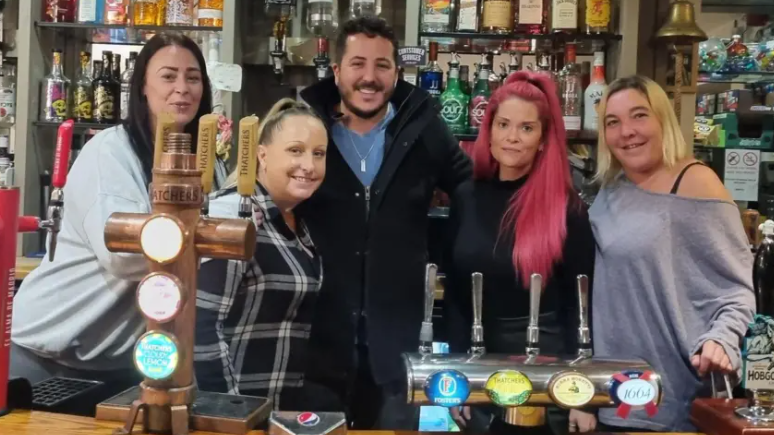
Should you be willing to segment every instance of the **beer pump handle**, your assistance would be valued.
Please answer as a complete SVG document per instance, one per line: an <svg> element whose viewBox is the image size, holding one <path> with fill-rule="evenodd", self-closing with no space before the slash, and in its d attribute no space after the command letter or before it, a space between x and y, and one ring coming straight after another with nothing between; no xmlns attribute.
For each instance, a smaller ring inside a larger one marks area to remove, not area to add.
<svg viewBox="0 0 774 435"><path fill-rule="evenodd" d="M542 290L542 276L539 274L532 274L530 282L530 309L529 322L527 334L527 354L531 356L537 355L539 352L538 344L539 340L539 325L538 321L540 309L540 301Z"/></svg>
<svg viewBox="0 0 774 435"><path fill-rule="evenodd" d="M157 121L154 142L154 155L153 168L157 168L159 166L162 154L166 151L166 138L169 133L176 132L177 128L174 117L171 113L163 112L157 117Z"/></svg>
<svg viewBox="0 0 774 435"><path fill-rule="evenodd" d="M471 343L470 354L481 354L485 353L485 347L483 334L482 313L483 285L483 275L479 272L475 272L471 275L472 283L473 319L473 322L471 330Z"/></svg>
<svg viewBox="0 0 774 435"><path fill-rule="evenodd" d="M47 220L40 225L50 232L48 251L49 261L53 261L55 254L57 245L58 233L60 230L63 211L64 197L64 193L63 189L66 183L67 173L69 169L69 165L73 134L74 125L74 121L70 119L62 123L58 128L52 175L52 190L47 212Z"/></svg>
<svg viewBox="0 0 774 435"><path fill-rule="evenodd" d="M437 276L437 265L430 263L426 265L424 309L424 317L420 331L420 341L419 352L425 354L432 353L433 335L433 327L432 316L435 297L435 291Z"/></svg>
<svg viewBox="0 0 774 435"><path fill-rule="evenodd" d="M578 340L578 356L585 357L592 357L592 352L591 339L589 326L588 309L588 276L584 275L578 275L576 280L577 286L577 293L579 313Z"/></svg>
<svg viewBox="0 0 774 435"><path fill-rule="evenodd" d="M258 131L259 121L258 117L254 116L249 116L240 120L239 127L239 141L237 177L237 191L241 197L239 207L239 217L244 218L252 218L252 204L251 200L255 187L257 164Z"/></svg>
<svg viewBox="0 0 774 435"><path fill-rule="evenodd" d="M206 216L209 212L209 200L208 196L212 190L214 171L214 165L218 116L214 114L208 114L200 117L198 128L197 147L196 156L197 169L202 172L201 178L203 198L202 209L202 214Z"/></svg>

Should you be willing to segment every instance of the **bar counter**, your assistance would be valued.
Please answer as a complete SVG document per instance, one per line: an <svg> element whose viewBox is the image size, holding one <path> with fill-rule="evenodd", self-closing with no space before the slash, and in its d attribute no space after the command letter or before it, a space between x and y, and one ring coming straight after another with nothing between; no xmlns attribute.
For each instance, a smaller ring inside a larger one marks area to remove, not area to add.
<svg viewBox="0 0 774 435"><path fill-rule="evenodd" d="M15 411L8 415L0 418L0 435L40 435L45 434L68 435L112 435L113 430L121 425L115 422L97 421L90 418L60 414L55 414L36 411ZM434 432L412 432L376 431L350 431L354 435L403 435L418 434L432 435ZM194 432L190 435L217 435L211 432ZM246 435L265 435L264 431L251 431ZM664 433L661 435L679 435L676 433ZM698 433L688 434L683 433L682 435L703 435ZM139 433L138 429L135 433ZM636 433L628 433L632 435Z"/></svg>

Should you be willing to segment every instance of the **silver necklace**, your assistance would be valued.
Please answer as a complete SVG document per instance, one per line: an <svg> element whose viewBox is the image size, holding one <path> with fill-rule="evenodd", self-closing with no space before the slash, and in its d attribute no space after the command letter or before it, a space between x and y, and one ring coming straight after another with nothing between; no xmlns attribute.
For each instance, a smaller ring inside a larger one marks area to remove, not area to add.
<svg viewBox="0 0 774 435"><path fill-rule="evenodd" d="M378 139L378 135L374 140L371 146L365 155L366 156L361 155L352 138L353 134L351 130L347 129L350 142L357 155L360 160L360 171L365 174L366 170L366 160L374 148L376 143Z"/></svg>

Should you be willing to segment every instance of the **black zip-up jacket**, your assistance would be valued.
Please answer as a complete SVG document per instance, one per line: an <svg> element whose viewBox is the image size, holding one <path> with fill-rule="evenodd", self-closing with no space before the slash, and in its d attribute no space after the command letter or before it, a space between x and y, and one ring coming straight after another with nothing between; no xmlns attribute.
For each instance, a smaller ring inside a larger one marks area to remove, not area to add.
<svg viewBox="0 0 774 435"><path fill-rule="evenodd" d="M416 350L423 313L424 272L427 258L428 213L435 187L451 193L472 175L472 164L440 117L440 104L425 91L400 80L391 99L396 113L387 128L383 163L371 186L364 187L340 153L330 133L338 115L335 108L340 101L340 95L332 77L303 90L301 96L323 119L328 128L329 140L325 179L317 192L297 209L305 221L323 259L324 278L311 331L308 378L346 381L354 365L356 335L362 312L366 319L362 325L367 337L371 367L377 384L395 381L404 376L401 353Z"/></svg>

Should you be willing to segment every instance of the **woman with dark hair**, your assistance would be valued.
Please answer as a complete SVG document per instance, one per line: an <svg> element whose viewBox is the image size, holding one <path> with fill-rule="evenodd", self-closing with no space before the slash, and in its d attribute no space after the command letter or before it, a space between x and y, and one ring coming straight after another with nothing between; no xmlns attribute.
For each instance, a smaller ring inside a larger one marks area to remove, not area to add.
<svg viewBox="0 0 774 435"><path fill-rule="evenodd" d="M472 318L471 273L483 273L483 305L482 318L486 350L493 353L524 354L530 305L530 278L533 273L543 275L539 322L541 353L551 355L574 354L577 349L577 306L576 277L585 274L591 279L594 255L594 242L587 211L572 186L566 147L566 134L555 87L552 81L544 76L526 72L517 72L509 77L490 99L479 135L471 150L474 164L474 179L461 186L451 200L449 244L443 266L446 273L444 301L448 325L451 353L465 353L469 347ZM555 434L568 430L566 413L549 409L548 421ZM487 428L470 421L470 408L460 413L454 410L453 415L459 424L477 432ZM496 412L492 425L504 425ZM486 415L482 425L488 424L491 416Z"/></svg>
<svg viewBox="0 0 774 435"><path fill-rule="evenodd" d="M156 119L162 113L172 113L179 126L196 138L198 117L211 112L211 92L204 59L196 43L187 37L175 34L160 34L149 40L137 57L130 90L128 119L122 124L102 131L87 142L70 170L65 191L65 209L56 257L52 262L47 259L23 281L15 300L12 335L11 375L24 377L35 383L53 376L62 376L105 381L112 392L137 381L131 358L133 346L145 329L143 318L135 306L135 289L137 282L147 274L146 260L142 255L110 253L105 246L103 231L108 217L115 212L148 213L151 208L147 186L151 179Z"/></svg>

